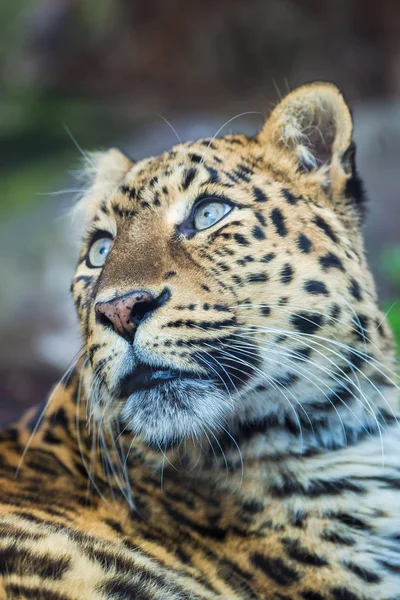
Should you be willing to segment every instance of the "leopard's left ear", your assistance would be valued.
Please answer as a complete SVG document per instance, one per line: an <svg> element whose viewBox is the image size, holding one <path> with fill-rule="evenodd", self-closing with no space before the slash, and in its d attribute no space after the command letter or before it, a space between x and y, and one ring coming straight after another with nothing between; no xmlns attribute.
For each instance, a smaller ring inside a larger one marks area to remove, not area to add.
<svg viewBox="0 0 400 600"><path fill-rule="evenodd" d="M72 215L75 226L79 232L93 216L101 203L117 190L123 178L134 164L128 157L115 147L103 152L95 152L88 154L84 170L79 174L82 181L83 187L82 192L72 211Z"/></svg>
<svg viewBox="0 0 400 600"><path fill-rule="evenodd" d="M363 197L362 185L357 175L355 165L355 146L352 140L353 124L350 110L338 88L330 83L316 82L299 87L284 98L274 109L257 138L259 142L264 146L266 157L272 164L294 170L300 177L302 174L311 176L315 182L321 184L333 198L346 197L362 211Z"/></svg>

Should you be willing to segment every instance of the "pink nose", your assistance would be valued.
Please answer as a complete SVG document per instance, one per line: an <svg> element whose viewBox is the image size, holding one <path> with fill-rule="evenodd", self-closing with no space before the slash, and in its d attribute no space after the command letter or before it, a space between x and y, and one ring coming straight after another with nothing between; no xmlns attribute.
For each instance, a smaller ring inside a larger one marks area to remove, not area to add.
<svg viewBox="0 0 400 600"><path fill-rule="evenodd" d="M119 297L107 302L100 302L95 305L95 311L101 322L106 325L112 325L114 329L119 335L124 336L129 335L149 313L153 311L157 306L154 306L154 297L151 293L143 291L135 291L127 295Z"/></svg>
<svg viewBox="0 0 400 600"><path fill-rule="evenodd" d="M156 297L150 291L136 290L128 294L113 299L107 302L98 302L95 306L97 321L106 326L112 326L117 333L130 341L133 339L134 333L140 323L147 318L157 309L164 305L170 299L170 291L166 288Z"/></svg>

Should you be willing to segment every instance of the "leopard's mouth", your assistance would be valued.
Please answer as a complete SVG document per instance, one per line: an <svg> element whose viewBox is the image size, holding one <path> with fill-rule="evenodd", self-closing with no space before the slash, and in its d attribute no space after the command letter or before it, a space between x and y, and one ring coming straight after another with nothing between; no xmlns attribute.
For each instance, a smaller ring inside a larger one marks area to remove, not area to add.
<svg viewBox="0 0 400 600"><path fill-rule="evenodd" d="M128 397L136 392L153 389L161 386L165 386L168 382L175 381L183 381L199 379L198 373L171 368L153 367L145 363L139 363L132 372L125 375L119 387L119 397Z"/></svg>
<svg viewBox="0 0 400 600"><path fill-rule="evenodd" d="M118 398L124 402L120 416L126 428L136 435L140 435L146 444L159 449L160 445L164 448L179 444L183 438L200 436L205 427L216 429L232 409L232 401L229 395L223 392L210 377L197 372L173 368L155 367L141 362L125 376L118 388Z"/></svg>

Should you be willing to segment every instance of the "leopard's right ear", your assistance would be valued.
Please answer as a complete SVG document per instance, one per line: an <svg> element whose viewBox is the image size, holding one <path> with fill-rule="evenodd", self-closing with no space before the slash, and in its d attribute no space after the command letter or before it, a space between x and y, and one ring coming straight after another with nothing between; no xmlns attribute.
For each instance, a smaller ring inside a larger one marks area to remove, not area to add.
<svg viewBox="0 0 400 600"><path fill-rule="evenodd" d="M88 154L85 167L82 174L83 184L83 189L73 210L73 218L77 221L86 223L94 214L100 204L114 192L116 191L119 185L126 174L132 167L134 163L124 154L115 147L103 152L96 152Z"/></svg>
<svg viewBox="0 0 400 600"><path fill-rule="evenodd" d="M339 214L359 225L363 220L365 197L361 181L358 176L355 163L355 146L352 139L353 127L351 112L342 94L335 85L323 82L315 82L299 87L287 95L274 109L256 138L264 152L265 159L278 170L292 174L292 178L303 186L313 187L317 191L322 188Z"/></svg>

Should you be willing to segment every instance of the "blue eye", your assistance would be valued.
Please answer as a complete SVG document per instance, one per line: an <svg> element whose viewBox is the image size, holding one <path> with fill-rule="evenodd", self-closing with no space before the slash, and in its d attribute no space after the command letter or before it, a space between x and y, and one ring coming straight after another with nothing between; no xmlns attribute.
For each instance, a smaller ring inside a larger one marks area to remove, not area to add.
<svg viewBox="0 0 400 600"><path fill-rule="evenodd" d="M103 266L105 262L111 247L112 241L109 237L103 237L105 238L100 238L94 241L90 248L88 258L88 266L94 268L98 268Z"/></svg>
<svg viewBox="0 0 400 600"><path fill-rule="evenodd" d="M225 202L212 200L213 201L202 203L195 212L193 218L194 228L200 231L208 228L215 224L219 221L232 210L232 206Z"/></svg>

